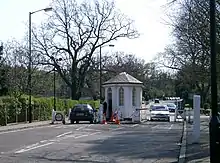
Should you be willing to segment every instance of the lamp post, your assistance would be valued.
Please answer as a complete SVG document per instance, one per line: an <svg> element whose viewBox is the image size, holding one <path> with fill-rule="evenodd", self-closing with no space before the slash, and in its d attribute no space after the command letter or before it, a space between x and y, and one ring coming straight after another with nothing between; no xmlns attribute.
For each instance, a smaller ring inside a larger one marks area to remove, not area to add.
<svg viewBox="0 0 220 163"><path fill-rule="evenodd" d="M32 81L31 77L32 78L31 74L32 62L31 47L31 15L38 12L43 11L47 12L52 10L51 6L50 8L46 8L34 11L35 12L29 12L29 52L28 59L29 57L28 72L28 83L29 99L28 105L29 113L29 123L33 122L32 121L32 114L31 99L32 92L31 79Z"/></svg>
<svg viewBox="0 0 220 163"><path fill-rule="evenodd" d="M219 131L220 121L218 113L217 91L217 85L216 66L216 15L215 17L216 9L216 1L214 0L210 0L210 37L211 65L211 109L212 113L209 125L210 148L210 162L213 163L218 163L220 159L219 151L220 149L219 139L220 135L219 136L220 132Z"/></svg>
<svg viewBox="0 0 220 163"><path fill-rule="evenodd" d="M99 58L99 62L100 70L99 68L100 72L99 70L100 76L100 89L99 87L100 91L99 89L100 93L100 103L101 105L102 95L102 60L101 62L102 56L102 46L100 46L100 53L98 54L100 54ZM116 45L111 44L107 45L110 47L114 47Z"/></svg>
<svg viewBox="0 0 220 163"><path fill-rule="evenodd" d="M53 82L54 86L53 84L54 88L54 111L56 111L56 69L54 65L53 73L54 71L54 76L53 80L54 84ZM62 60L62 58L60 58L58 59L54 60L57 62Z"/></svg>

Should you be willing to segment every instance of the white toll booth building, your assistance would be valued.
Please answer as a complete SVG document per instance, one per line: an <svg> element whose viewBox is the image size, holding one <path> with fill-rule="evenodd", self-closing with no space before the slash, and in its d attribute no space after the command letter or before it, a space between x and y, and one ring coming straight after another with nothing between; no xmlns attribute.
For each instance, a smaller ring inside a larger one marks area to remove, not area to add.
<svg viewBox="0 0 220 163"><path fill-rule="evenodd" d="M125 120L129 120L140 121L140 110L142 103L142 92L143 82L140 81L125 72L123 72L109 80L103 83L103 87L105 88L105 101L107 102L107 106L106 117L108 118L117 110L120 114L120 119Z"/></svg>

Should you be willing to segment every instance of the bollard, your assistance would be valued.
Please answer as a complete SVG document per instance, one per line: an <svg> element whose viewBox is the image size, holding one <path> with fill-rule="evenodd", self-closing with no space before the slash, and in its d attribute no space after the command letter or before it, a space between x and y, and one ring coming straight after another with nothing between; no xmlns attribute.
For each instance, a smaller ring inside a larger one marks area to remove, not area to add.
<svg viewBox="0 0 220 163"><path fill-rule="evenodd" d="M54 124L55 120L56 111L53 109L52 112L52 120L51 124Z"/></svg>
<svg viewBox="0 0 220 163"><path fill-rule="evenodd" d="M210 162L213 163L219 163L220 157L219 153L220 149L220 119L219 115L215 116L212 116L210 120L209 126L210 142Z"/></svg>
<svg viewBox="0 0 220 163"><path fill-rule="evenodd" d="M188 123L191 123L191 110L189 110L188 113Z"/></svg>

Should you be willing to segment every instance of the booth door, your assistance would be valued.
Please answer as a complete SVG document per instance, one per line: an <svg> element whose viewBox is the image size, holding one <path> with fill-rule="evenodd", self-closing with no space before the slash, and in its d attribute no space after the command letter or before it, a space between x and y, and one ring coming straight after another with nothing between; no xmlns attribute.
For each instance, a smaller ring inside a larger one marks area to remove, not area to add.
<svg viewBox="0 0 220 163"><path fill-rule="evenodd" d="M108 88L108 94L106 95L108 95L107 99L108 107L107 116L107 120L110 120L112 113L112 89L110 88Z"/></svg>

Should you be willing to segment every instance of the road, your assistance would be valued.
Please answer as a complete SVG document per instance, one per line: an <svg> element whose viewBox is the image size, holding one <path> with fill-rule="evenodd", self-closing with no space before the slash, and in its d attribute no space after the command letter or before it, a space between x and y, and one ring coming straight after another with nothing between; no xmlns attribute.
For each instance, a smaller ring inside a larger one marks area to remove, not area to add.
<svg viewBox="0 0 220 163"><path fill-rule="evenodd" d="M173 163L177 161L179 150L179 144L182 133L182 123L162 122L147 122L140 124L123 124L119 125L86 124L60 125L47 126L30 129L25 129L16 131L0 132L0 162L3 163L60 163L117 163L164 163Z"/></svg>

